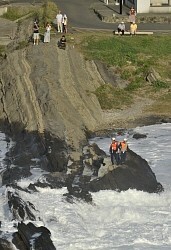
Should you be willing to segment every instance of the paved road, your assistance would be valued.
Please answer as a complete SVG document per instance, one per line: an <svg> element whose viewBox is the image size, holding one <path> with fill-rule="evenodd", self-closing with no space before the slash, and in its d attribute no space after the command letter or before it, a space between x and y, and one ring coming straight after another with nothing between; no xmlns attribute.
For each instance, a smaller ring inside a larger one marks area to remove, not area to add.
<svg viewBox="0 0 171 250"><path fill-rule="evenodd" d="M82 28L89 29L97 29L114 30L117 28L117 24L111 23L105 23L100 20L91 8L91 6L95 1L102 4L103 7L104 5L102 0L54 0L57 4L60 9L61 9L62 13L66 13L72 27ZM149 31L171 32L171 24L161 24L143 23L138 25L138 30ZM107 8L106 6L106 10L107 12Z"/></svg>

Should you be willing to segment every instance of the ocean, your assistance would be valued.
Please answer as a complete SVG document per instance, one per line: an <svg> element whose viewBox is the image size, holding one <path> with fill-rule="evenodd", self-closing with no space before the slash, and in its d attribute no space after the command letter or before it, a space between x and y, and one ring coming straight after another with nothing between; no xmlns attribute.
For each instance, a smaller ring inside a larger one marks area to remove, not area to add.
<svg viewBox="0 0 171 250"><path fill-rule="evenodd" d="M67 192L66 188L58 189L42 188L38 188L39 192L31 194L22 191L18 191L23 200L32 202L38 210L36 216L41 218L41 221L36 220L35 224L39 226L44 224L51 232L51 238L57 250L144 250L142 249L154 250L171 249L171 123L167 123L148 126L138 127L129 131L123 136L127 137L129 147L147 161L155 174L157 179L163 186L165 190L162 194L150 194L142 191L130 190L118 193L110 190L92 193L93 200L93 204L89 204L82 201L76 201L72 204L67 202L62 195ZM6 187L2 186L0 189L0 219L2 222L1 232L2 231L1 237L5 236L11 240L11 235L15 230L7 204L6 193ZM42 171L35 167L31 167L33 176L18 181L18 185L24 188L35 181L42 175ZM90 143L94 142L98 144L101 149L108 153L111 139L107 137L98 137L91 139ZM1 172L4 167L3 161L7 148L4 140L5 136L1 133L0 138L0 152ZM146 138L136 140L132 137L134 133L138 133L147 134ZM121 135L116 139L121 139Z"/></svg>

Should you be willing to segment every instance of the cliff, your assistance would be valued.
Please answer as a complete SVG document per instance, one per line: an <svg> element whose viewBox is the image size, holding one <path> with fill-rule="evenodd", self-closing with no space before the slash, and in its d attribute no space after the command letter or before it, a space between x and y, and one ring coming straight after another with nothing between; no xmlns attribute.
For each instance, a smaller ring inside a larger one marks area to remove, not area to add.
<svg viewBox="0 0 171 250"><path fill-rule="evenodd" d="M18 28L18 32L14 41L8 47L6 57L1 62L1 74L0 79L1 89L0 96L1 100L0 109L0 118L3 129L11 135L19 142L16 154L19 154L19 147L24 151L23 147L27 144L31 149L35 143L35 136L38 141L38 147L42 146L42 149L39 148L36 154L35 145L31 157L36 157L42 150L42 156L49 147L51 151L51 170L62 170L68 159L68 155L75 160L80 160L81 147L86 141L86 132L95 130L96 126L102 122L102 112L98 101L96 97L93 93L98 86L104 82L98 72L94 63L89 61L85 61L82 55L71 46L67 45L66 51L60 50L57 46L57 38L52 38L50 44L45 44L41 42L38 46L34 46L31 41L24 49L18 49L23 42L27 43L31 32L32 22L26 20Z"/></svg>

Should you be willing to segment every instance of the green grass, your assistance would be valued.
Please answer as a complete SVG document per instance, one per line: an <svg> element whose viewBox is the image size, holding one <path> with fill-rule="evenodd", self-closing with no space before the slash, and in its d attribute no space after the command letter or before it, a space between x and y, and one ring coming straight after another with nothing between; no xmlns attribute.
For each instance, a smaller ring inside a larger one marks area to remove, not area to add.
<svg viewBox="0 0 171 250"><path fill-rule="evenodd" d="M3 14L3 18L10 19L8 20L14 21L22 17L31 13L34 13L34 9L36 8L32 7L17 7L13 6L15 7L8 7L8 8L7 12Z"/></svg>
<svg viewBox="0 0 171 250"><path fill-rule="evenodd" d="M164 89L168 90L171 86L171 39L170 35L139 36L131 37L126 36L120 37L104 34L91 34L91 36L86 34L84 38L80 39L80 47L86 58L90 60L94 60L102 62L109 67L113 66L120 75L122 79L127 80L128 84L124 90L115 89L110 85L104 85L97 89L95 93L96 94L103 109L122 108L123 104L123 97L127 106L131 103L131 96L138 95L143 95L143 93L151 98L156 98L156 92L160 92ZM146 82L146 77L152 68L161 76L161 81L158 80L152 84ZM147 88L150 92L146 93ZM149 95L152 93L153 97Z"/></svg>
<svg viewBox="0 0 171 250"><path fill-rule="evenodd" d="M121 68L130 65L134 65L136 68L136 75L141 75L142 79L147 73L150 68L154 66L159 72L163 72L163 68L161 68L161 61L169 60L171 53L171 37L168 35L164 36L146 36L142 37L138 36L134 37L115 37L101 38L97 39L95 36L87 37L86 42L87 46L83 46L83 50L86 55L86 57L90 59L99 60L110 66L117 66ZM165 77L170 77L170 70L165 70ZM130 72L124 72L124 75L128 75L128 81Z"/></svg>
<svg viewBox="0 0 171 250"><path fill-rule="evenodd" d="M98 98L100 104L103 110L104 109L118 109L126 107L132 104L132 97L130 93L128 94L125 90L113 87L111 84L105 84L96 89L95 93Z"/></svg>
<svg viewBox="0 0 171 250"><path fill-rule="evenodd" d="M52 22L54 19L58 10L58 8L56 4L52 1L48 0L44 0L42 5L39 6L35 5L21 6L17 7L17 6L8 7L7 13L3 14L3 18L10 19L8 20L14 21L19 19L23 17L29 15L27 14L33 15L33 17L39 20L39 22L40 26L45 27L46 23L48 22L52 23Z"/></svg>

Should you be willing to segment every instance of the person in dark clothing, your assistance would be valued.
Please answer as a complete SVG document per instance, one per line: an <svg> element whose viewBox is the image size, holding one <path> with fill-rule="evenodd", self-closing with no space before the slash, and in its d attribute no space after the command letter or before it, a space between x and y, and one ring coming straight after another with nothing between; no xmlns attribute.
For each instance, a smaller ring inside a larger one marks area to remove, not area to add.
<svg viewBox="0 0 171 250"><path fill-rule="evenodd" d="M37 22L35 20L33 28L33 34L34 46L35 44L38 45L39 41L39 26Z"/></svg>
<svg viewBox="0 0 171 250"><path fill-rule="evenodd" d="M59 41L58 43L58 47L61 49L66 49L66 39L64 34Z"/></svg>
<svg viewBox="0 0 171 250"><path fill-rule="evenodd" d="M119 145L118 140L117 142L115 138L112 138L112 143L110 144L109 151L110 152L112 165L114 164L114 159L115 159L117 166L119 163L119 159L120 161L119 156Z"/></svg>

